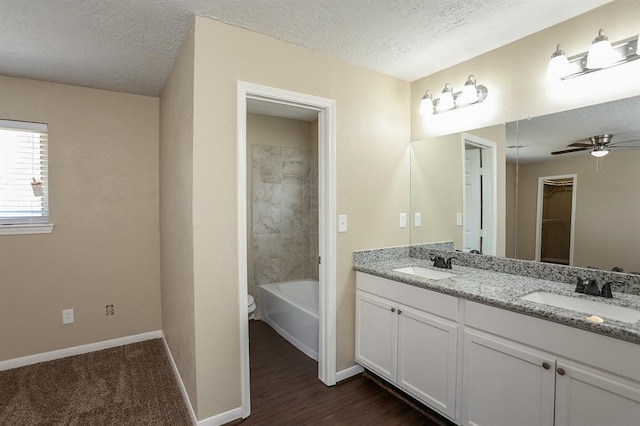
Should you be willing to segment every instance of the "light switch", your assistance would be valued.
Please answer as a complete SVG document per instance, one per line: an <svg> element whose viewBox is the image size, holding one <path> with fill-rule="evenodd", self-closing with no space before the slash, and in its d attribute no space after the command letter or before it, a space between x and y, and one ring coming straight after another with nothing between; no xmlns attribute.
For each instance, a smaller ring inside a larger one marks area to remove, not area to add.
<svg viewBox="0 0 640 426"><path fill-rule="evenodd" d="M414 215L414 227L421 227L421 213L419 212L415 212Z"/></svg>
<svg viewBox="0 0 640 426"><path fill-rule="evenodd" d="M407 214L405 213L400 213L399 223L399 227L402 228L406 228L407 226Z"/></svg>
<svg viewBox="0 0 640 426"><path fill-rule="evenodd" d="M456 215L456 223L459 227L460 226L462 225L462 213L458 212Z"/></svg>
<svg viewBox="0 0 640 426"><path fill-rule="evenodd" d="M347 215L338 215L338 232L344 233L342 232L347 232Z"/></svg>

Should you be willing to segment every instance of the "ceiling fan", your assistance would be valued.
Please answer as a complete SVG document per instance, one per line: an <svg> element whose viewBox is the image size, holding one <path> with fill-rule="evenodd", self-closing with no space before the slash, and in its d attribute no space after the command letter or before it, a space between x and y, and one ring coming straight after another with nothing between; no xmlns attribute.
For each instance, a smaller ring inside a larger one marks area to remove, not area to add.
<svg viewBox="0 0 640 426"><path fill-rule="evenodd" d="M596 157L603 157L609 153L609 149L614 148L626 147L631 148L640 148L640 146L621 146L621 145L634 142L638 142L640 141L634 140L612 143L613 134L602 134L593 136L583 142L575 142L567 146L574 147L576 148L551 152L552 155L556 155L582 151L590 150L592 155Z"/></svg>

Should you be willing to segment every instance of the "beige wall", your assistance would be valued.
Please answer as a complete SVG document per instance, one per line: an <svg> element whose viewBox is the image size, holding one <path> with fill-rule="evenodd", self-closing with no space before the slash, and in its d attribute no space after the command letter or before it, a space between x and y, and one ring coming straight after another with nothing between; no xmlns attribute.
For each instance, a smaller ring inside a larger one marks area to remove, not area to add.
<svg viewBox="0 0 640 426"><path fill-rule="evenodd" d="M576 217L574 266L594 266L604 269L620 266L626 271L640 271L640 264L637 253L637 246L640 239L640 227L637 222L640 215L640 199L637 195L640 184L640 173L629 173L630 170L637 170L640 163L640 150L612 150L603 160L603 172L596 174L596 161L594 157L586 154L569 158L555 158L545 163L519 164L518 213L518 258L527 259L535 259L535 234L537 203L537 186L539 177L577 173L576 196Z"/></svg>
<svg viewBox="0 0 640 426"><path fill-rule="evenodd" d="M398 213L408 211L409 195L409 84L343 62L331 57L251 32L203 18L196 18L194 132L194 265L198 418L208 417L240 406L240 361L238 315L236 144L237 81L241 80L334 99L337 103L337 144L338 212L349 215L349 233L338 234L337 270L337 366L339 370L354 365L354 311L355 273L351 270L353 250L374 247L407 244L408 230L398 228Z"/></svg>
<svg viewBox="0 0 640 426"><path fill-rule="evenodd" d="M550 56L558 43L562 44L568 56L586 51L600 28L605 29L610 41L616 41L638 34L638 23L640 19L640 9L636 0L617 0L604 6L510 44L411 83L412 140L498 124L628 97L640 94L640 60L620 66L553 84L546 78L546 70ZM469 74L475 74L478 83L486 86L490 93L483 103L459 110L427 117L419 115L419 102L428 88L438 97L446 82L452 82L455 92L461 89Z"/></svg>
<svg viewBox="0 0 640 426"><path fill-rule="evenodd" d="M462 249L462 242L463 234L462 227L456 225L456 214L463 211L463 160L462 137L461 133L457 133L413 142L411 146L411 213L421 212L422 226L417 228L413 226L413 215L408 218L411 225L411 243L416 244L453 241L455 249Z"/></svg>
<svg viewBox="0 0 640 426"><path fill-rule="evenodd" d="M193 188L192 174L193 166L193 86L194 34L192 30L186 38L162 94L160 104L160 213L160 222L162 282L162 326L164 334L194 409L197 409L196 392L196 346L195 333L193 251Z"/></svg>
<svg viewBox="0 0 640 426"><path fill-rule="evenodd" d="M0 118L44 122L49 124L50 219L56 226L51 234L0 236L0 361L161 329L158 201L158 99L147 97L0 76ZM69 308L75 309L75 324L62 325L61 310ZM115 304L115 316L105 316L106 304Z"/></svg>

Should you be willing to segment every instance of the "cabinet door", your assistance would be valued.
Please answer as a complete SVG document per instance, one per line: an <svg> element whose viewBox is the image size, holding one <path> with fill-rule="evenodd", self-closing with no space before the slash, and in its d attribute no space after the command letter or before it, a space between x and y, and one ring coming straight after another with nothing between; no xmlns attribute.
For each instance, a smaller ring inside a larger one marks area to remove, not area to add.
<svg viewBox="0 0 640 426"><path fill-rule="evenodd" d="M556 418L555 425L596 426L626 426L640 424L640 387L622 382L618 379L603 372L581 366L558 362L556 381Z"/></svg>
<svg viewBox="0 0 640 426"><path fill-rule="evenodd" d="M397 306L388 300L365 293L356 291L356 361L383 377L391 381L396 381L397 327Z"/></svg>
<svg viewBox="0 0 640 426"><path fill-rule="evenodd" d="M457 328L456 324L425 313L402 306L400 306L398 313L399 322L398 327L398 361L397 384L406 391L418 399L449 417L454 419L455 413L455 408L457 357Z"/></svg>
<svg viewBox="0 0 640 426"><path fill-rule="evenodd" d="M531 351L527 348L499 338L470 330L466 330L464 338L464 365L462 389L462 419L464 425L495 426L525 426L529 425L546 426L553 424L554 414L554 401L555 361L551 358Z"/></svg>

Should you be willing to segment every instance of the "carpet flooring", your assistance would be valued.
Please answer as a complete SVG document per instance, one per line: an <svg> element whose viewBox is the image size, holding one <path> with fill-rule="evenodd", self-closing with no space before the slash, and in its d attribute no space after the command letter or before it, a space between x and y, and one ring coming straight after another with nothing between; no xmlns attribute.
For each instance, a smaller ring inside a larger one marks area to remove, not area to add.
<svg viewBox="0 0 640 426"><path fill-rule="evenodd" d="M155 339L142 342L0 372L0 426L65 425L157 425L185 426L191 425L190 417L179 390L161 339ZM295 348L262 321L250 321L251 396L252 415L244 420L237 420L229 424L246 426L253 425L349 425L401 425L444 426L452 424L402 395L392 395L374 376L361 375L328 388L317 379L317 363Z"/></svg>
<svg viewBox="0 0 640 426"><path fill-rule="evenodd" d="M6 426L55 425L191 425L190 417L175 380L161 338L3 371L0 371L0 425Z"/></svg>

